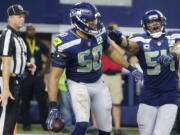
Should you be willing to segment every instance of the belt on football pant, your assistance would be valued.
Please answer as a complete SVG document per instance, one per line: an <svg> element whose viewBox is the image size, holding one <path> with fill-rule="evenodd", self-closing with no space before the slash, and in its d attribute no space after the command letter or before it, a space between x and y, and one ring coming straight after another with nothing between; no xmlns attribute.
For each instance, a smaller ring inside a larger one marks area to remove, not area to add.
<svg viewBox="0 0 180 135"><path fill-rule="evenodd" d="M11 73L10 76L10 77L15 78L22 80L24 79L24 75L22 74ZM0 77L2 77L2 71L0 71Z"/></svg>

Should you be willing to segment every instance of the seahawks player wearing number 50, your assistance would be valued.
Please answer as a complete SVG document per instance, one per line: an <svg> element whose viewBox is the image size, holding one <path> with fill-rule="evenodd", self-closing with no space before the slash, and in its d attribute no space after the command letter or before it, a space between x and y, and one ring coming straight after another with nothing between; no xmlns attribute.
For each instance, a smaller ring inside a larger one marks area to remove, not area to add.
<svg viewBox="0 0 180 135"><path fill-rule="evenodd" d="M180 32L174 31L169 32L165 32L166 19L164 15L160 11L156 10L151 10L146 12L141 21L143 27L146 33L147 34L136 34L131 37L130 40L125 39L121 42L118 41L122 39L122 34L118 31L111 31L109 36L118 44L123 47L128 51L137 55L144 74L144 84L143 89L141 93L140 99L140 103L137 116L137 120L139 128L140 135L170 135L175 119L177 111L177 99L179 95L178 88L178 77L177 72L179 63L178 60L180 57ZM129 46L122 42L126 42L129 41Z"/></svg>
<svg viewBox="0 0 180 135"><path fill-rule="evenodd" d="M57 99L57 92L58 80L66 67L67 83L71 98L73 110L75 115L76 122L75 127L71 134L72 135L84 135L87 129L89 124L90 112L90 107L95 115L99 131L99 135L110 135L112 128L111 105L111 98L107 87L101 78L101 57L103 53L110 57L113 61L122 66L130 70L135 79L142 79L142 74L135 68L129 65L129 63L123 59L120 49L115 43L108 38L103 25L100 14L95 6L88 3L83 2L75 5L70 11L70 18L72 23L75 27L62 34L59 34L54 40L54 46L56 47L56 51L52 57L52 64L50 76L48 86L48 92L50 103L50 107L49 114L47 120L47 126L49 130L53 129L54 125L54 120L57 118L61 119L60 117L58 108L56 103Z"/></svg>

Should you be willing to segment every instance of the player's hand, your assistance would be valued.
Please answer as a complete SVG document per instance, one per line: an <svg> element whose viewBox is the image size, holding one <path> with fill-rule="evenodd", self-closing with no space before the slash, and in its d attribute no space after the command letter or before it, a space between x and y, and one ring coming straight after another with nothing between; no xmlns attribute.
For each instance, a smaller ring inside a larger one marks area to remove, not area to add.
<svg viewBox="0 0 180 135"><path fill-rule="evenodd" d="M132 76L134 77L136 82L144 80L143 79L143 74L136 68L130 65L127 69L131 72Z"/></svg>
<svg viewBox="0 0 180 135"><path fill-rule="evenodd" d="M158 63L168 65L169 64L174 60L174 56L171 54L169 55L161 55L157 60Z"/></svg>
<svg viewBox="0 0 180 135"><path fill-rule="evenodd" d="M108 35L111 39L112 40L116 42L116 44L120 45L122 41L122 33L120 31L116 30L111 30L113 31L109 31L108 34Z"/></svg>
<svg viewBox="0 0 180 135"><path fill-rule="evenodd" d="M36 65L32 63L27 63L27 67L29 71L30 71L33 76L36 70Z"/></svg>
<svg viewBox="0 0 180 135"><path fill-rule="evenodd" d="M61 121L63 124L64 122L65 121L61 118L59 108L58 110L58 105L56 103L52 102L51 101L50 106L49 112L46 122L48 130L52 130L53 131L55 127L55 122L57 119Z"/></svg>
<svg viewBox="0 0 180 135"><path fill-rule="evenodd" d="M0 95L0 105L2 106L6 105L9 98L13 100L15 100L15 99L12 95L9 89L6 90L5 88Z"/></svg>
<svg viewBox="0 0 180 135"><path fill-rule="evenodd" d="M134 69L131 73L133 77L134 77L136 82L144 80L143 79L143 74L139 71L137 70L139 69Z"/></svg>

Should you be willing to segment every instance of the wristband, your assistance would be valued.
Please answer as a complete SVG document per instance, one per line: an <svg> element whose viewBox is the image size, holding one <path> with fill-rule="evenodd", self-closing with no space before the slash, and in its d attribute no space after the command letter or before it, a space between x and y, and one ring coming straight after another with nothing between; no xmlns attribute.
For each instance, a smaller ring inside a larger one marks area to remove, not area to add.
<svg viewBox="0 0 180 135"><path fill-rule="evenodd" d="M58 106L56 102L50 102L49 105L50 110L52 108L57 108Z"/></svg>

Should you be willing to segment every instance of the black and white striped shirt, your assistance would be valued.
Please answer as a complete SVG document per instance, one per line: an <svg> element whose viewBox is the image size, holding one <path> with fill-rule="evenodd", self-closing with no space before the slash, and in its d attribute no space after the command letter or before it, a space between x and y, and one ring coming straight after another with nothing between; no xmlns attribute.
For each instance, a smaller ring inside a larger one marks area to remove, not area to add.
<svg viewBox="0 0 180 135"><path fill-rule="evenodd" d="M0 37L0 56L7 56L12 57L12 59L10 67L10 73L21 74L23 74L26 64L27 56L27 49L25 43L21 37L19 33L20 32L17 32L12 28L9 26L7 26L2 33ZM3 66L1 61L0 64L0 68L1 72L3 70L2 68Z"/></svg>

